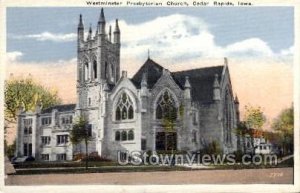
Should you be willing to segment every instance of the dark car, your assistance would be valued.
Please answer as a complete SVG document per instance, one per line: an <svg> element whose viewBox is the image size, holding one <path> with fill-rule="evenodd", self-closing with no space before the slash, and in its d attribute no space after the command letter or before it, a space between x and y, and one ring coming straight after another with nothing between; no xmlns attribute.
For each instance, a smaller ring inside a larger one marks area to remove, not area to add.
<svg viewBox="0 0 300 193"><path fill-rule="evenodd" d="M11 159L11 163L14 164L18 164L22 163L35 161L35 158L32 156L25 156L21 157L15 157Z"/></svg>

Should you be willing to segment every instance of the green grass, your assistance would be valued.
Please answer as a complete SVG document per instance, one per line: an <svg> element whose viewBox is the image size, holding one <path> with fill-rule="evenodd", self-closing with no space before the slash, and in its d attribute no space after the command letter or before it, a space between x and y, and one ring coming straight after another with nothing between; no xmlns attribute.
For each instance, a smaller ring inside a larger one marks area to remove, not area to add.
<svg viewBox="0 0 300 193"><path fill-rule="evenodd" d="M85 167L85 162L76 162L72 161L64 162L38 162L34 161L36 162L27 162L15 165L14 166L16 169L21 168L49 168L72 167ZM105 162L103 162L89 161L88 166L91 167L111 166L117 166L118 164L119 163L111 161Z"/></svg>
<svg viewBox="0 0 300 193"><path fill-rule="evenodd" d="M16 175L26 175L45 174L68 174L89 173L103 173L124 172L147 172L168 171L189 171L192 169L182 167L158 166L140 166L136 167L132 166L116 166L114 167L98 167L94 168L90 167L87 171L85 168L70 168L58 169L38 170L17 170L17 171Z"/></svg>

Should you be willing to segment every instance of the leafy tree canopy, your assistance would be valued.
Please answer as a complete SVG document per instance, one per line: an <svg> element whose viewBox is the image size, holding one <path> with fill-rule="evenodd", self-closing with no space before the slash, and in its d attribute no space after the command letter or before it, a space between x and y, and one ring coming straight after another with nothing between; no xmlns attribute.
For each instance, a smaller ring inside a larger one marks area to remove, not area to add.
<svg viewBox="0 0 300 193"><path fill-rule="evenodd" d="M262 129L262 127L266 121L266 117L263 112L261 108L262 107L258 107L248 106L246 104L245 109L245 116L244 120L248 128L258 129Z"/></svg>
<svg viewBox="0 0 300 193"><path fill-rule="evenodd" d="M289 108L282 111L277 118L273 121L272 126L272 128L276 131L282 132L283 133L287 135L293 135L294 125L294 110L293 106Z"/></svg>
<svg viewBox="0 0 300 193"><path fill-rule="evenodd" d="M71 132L70 139L73 144L78 144L84 141L91 141L92 139L91 135L89 135L88 130L88 121L82 116L78 118L74 124Z"/></svg>
<svg viewBox="0 0 300 193"><path fill-rule="evenodd" d="M12 78L5 82L5 120L11 123L16 122L17 114L20 107L23 107L25 111L33 111L37 105L37 104L41 104L43 109L47 108L54 105L62 103L58 96L57 91L53 91L37 83L30 78L18 79Z"/></svg>

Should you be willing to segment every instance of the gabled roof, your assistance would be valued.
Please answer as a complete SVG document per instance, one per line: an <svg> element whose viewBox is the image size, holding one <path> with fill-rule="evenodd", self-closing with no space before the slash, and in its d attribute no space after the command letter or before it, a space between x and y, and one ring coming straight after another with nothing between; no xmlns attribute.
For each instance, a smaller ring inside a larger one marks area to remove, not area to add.
<svg viewBox="0 0 300 193"><path fill-rule="evenodd" d="M51 113L52 111L52 110L56 109L54 110L58 110L58 112L72 111L75 110L76 106L76 104L64 104L62 105L58 105L50 107L46 109L43 109L41 113Z"/></svg>
<svg viewBox="0 0 300 193"><path fill-rule="evenodd" d="M211 67L195 69L185 71L173 72L172 75L177 83L183 88L184 88L185 81L185 77L187 76L189 77L189 81L191 85L191 96L193 100L202 103L208 103L213 102L213 83L215 78L215 74L218 74L219 79L219 83L220 82L222 75L223 67L225 66L214 66L216 67Z"/></svg>
<svg viewBox="0 0 300 193"><path fill-rule="evenodd" d="M184 71L172 72L171 75L180 88L184 89L185 77L188 75L191 86L191 92L192 100L202 103L208 103L213 102L213 85L215 74L218 74L219 80L220 81L222 76L223 66L216 66L214 67L210 67L195 69ZM146 73L147 79L148 89L152 89L155 84L161 76L163 72L163 67L158 64L151 59L147 59L147 60L133 77L131 80L137 88L140 88L143 74Z"/></svg>
<svg viewBox="0 0 300 193"><path fill-rule="evenodd" d="M133 77L131 80L136 87L139 88L140 88L142 79L144 73L146 73L147 82L148 86L150 89L154 86L157 81L161 76L163 71L163 67L158 64L149 58L147 60Z"/></svg>

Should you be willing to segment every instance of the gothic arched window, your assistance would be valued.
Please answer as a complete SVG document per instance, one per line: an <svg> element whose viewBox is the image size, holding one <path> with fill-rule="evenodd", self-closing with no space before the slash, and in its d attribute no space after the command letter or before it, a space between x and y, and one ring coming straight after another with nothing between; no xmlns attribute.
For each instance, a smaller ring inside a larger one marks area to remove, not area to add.
<svg viewBox="0 0 300 193"><path fill-rule="evenodd" d="M120 141L121 137L120 131L116 131L115 136L115 141Z"/></svg>
<svg viewBox="0 0 300 193"><path fill-rule="evenodd" d="M121 140L123 141L127 141L127 132L126 131L122 131L121 134Z"/></svg>
<svg viewBox="0 0 300 193"><path fill-rule="evenodd" d="M96 79L97 79L97 62L98 61L94 60L93 65L93 78Z"/></svg>
<svg viewBox="0 0 300 193"><path fill-rule="evenodd" d="M192 141L196 143L197 143L197 131L193 131L192 133L193 137L192 135Z"/></svg>
<svg viewBox="0 0 300 193"><path fill-rule="evenodd" d="M128 96L125 92L121 94L116 105L115 115L115 119L118 120L124 120L133 119L134 117L133 103L129 96Z"/></svg>
<svg viewBox="0 0 300 193"><path fill-rule="evenodd" d="M89 76L89 66L88 62L85 62L84 65L84 79L85 81L88 80Z"/></svg>
<svg viewBox="0 0 300 193"><path fill-rule="evenodd" d="M133 130L130 130L128 133L128 140L134 140L134 134Z"/></svg>
<svg viewBox="0 0 300 193"><path fill-rule="evenodd" d="M156 109L156 119L161 119L176 120L177 118L177 114L178 108L177 110L176 104L173 98L169 92L168 91L164 91L158 99Z"/></svg>
<svg viewBox="0 0 300 193"><path fill-rule="evenodd" d="M111 63L109 66L110 66L109 71L109 77L110 81L114 81L114 67Z"/></svg>
<svg viewBox="0 0 300 193"><path fill-rule="evenodd" d="M106 61L105 62L105 67L104 72L104 76L107 80L108 76L108 65Z"/></svg>

